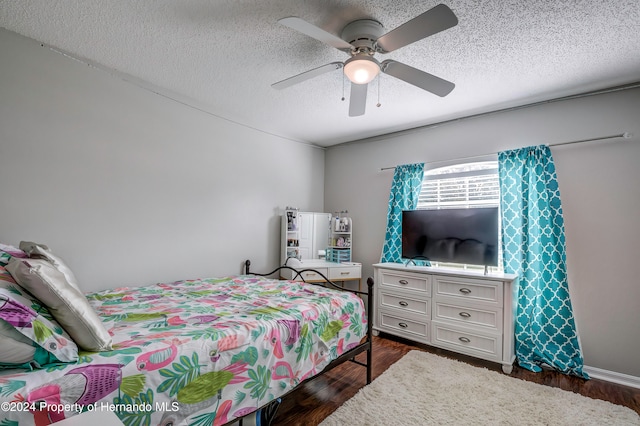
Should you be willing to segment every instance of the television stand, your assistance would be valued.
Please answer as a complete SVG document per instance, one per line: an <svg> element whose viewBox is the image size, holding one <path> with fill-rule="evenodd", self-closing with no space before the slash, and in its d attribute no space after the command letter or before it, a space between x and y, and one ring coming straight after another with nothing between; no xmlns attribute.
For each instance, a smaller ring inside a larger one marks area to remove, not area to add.
<svg viewBox="0 0 640 426"><path fill-rule="evenodd" d="M502 364L502 370L509 375L515 359L514 340L515 305L517 298L517 276L513 274L479 272L407 265L396 263L373 264L376 296L373 320L375 330L395 335L419 342Z"/></svg>

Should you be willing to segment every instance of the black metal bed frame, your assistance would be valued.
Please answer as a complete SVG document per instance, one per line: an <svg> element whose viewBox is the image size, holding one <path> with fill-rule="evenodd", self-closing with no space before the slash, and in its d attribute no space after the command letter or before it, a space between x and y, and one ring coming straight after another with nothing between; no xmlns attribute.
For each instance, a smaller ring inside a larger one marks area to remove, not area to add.
<svg viewBox="0 0 640 426"><path fill-rule="evenodd" d="M315 282L310 284L323 285L329 284L332 287L339 290L346 291L360 295L367 295L367 329L366 340L353 348L344 353L330 363L319 373L300 382L296 388L346 362L350 361L361 366L366 367L366 384L370 384L372 380L372 351L373 321L371 317L373 313L373 291L374 281L370 276L367 281L368 292L347 289L334 283L322 273L311 268L297 269L285 265L281 266L266 274L253 272L249 269L251 264L250 260L245 260L245 274L268 277L282 270L290 270L295 273L293 280L300 278L301 281L306 282L301 274L304 272L313 272L321 276L326 282ZM272 405L273 401L264 407L269 414L267 420L268 425L275 415L277 409L277 405ZM367 353L367 359L366 364L355 359L356 356L366 351ZM287 396L293 389L276 400L279 405L279 399ZM242 426L242 418L236 420Z"/></svg>

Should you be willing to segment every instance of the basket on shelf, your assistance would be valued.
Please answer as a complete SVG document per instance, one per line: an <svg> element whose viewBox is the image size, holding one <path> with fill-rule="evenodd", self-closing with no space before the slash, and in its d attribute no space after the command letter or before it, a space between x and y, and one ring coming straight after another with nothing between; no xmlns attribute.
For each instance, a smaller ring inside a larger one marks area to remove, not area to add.
<svg viewBox="0 0 640 426"><path fill-rule="evenodd" d="M350 249L343 249L329 248L326 252L326 257L327 261L334 262L350 262Z"/></svg>

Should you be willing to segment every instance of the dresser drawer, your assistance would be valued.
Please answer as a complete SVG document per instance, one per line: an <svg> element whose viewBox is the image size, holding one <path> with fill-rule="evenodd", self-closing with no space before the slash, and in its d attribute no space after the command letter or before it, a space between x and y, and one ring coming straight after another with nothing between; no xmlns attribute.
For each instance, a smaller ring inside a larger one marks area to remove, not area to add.
<svg viewBox="0 0 640 426"><path fill-rule="evenodd" d="M503 283L499 281L482 280L453 277L435 276L433 280L434 290L434 297L446 296L476 303L488 304L500 307L503 307Z"/></svg>
<svg viewBox="0 0 640 426"><path fill-rule="evenodd" d="M319 274L315 272L311 271L305 271L300 273L300 277L301 277L306 281L325 281L323 277ZM314 268L315 271L317 271L325 276L328 276L328 270L325 268ZM297 278L295 279L299 279L301 278ZM295 275L295 273L292 274Z"/></svg>
<svg viewBox="0 0 640 426"><path fill-rule="evenodd" d="M379 312L379 325L382 330L386 329L392 334L406 337L419 342L429 343L430 327L430 321L417 321L404 318L400 315L396 315L388 312Z"/></svg>
<svg viewBox="0 0 640 426"><path fill-rule="evenodd" d="M485 308L479 308L467 306L461 306L463 304L447 303L447 301L437 300L434 303L433 320L446 321L450 321L463 326L476 326L485 327L498 332L502 332L502 309L489 306Z"/></svg>
<svg viewBox="0 0 640 426"><path fill-rule="evenodd" d="M333 267L329 268L329 273L328 278L336 281L357 279L361 278L361 266L347 266L345 267Z"/></svg>
<svg viewBox="0 0 640 426"><path fill-rule="evenodd" d="M400 289L420 293L427 297L431 297L431 276L422 274L415 274L383 269L379 271L379 281L380 288Z"/></svg>
<svg viewBox="0 0 640 426"><path fill-rule="evenodd" d="M488 360L495 361L501 360L502 354L502 335L489 333L486 334L467 329L452 326L434 321L432 323L432 339L431 343L436 346Z"/></svg>
<svg viewBox="0 0 640 426"><path fill-rule="evenodd" d="M424 315L427 320L431 317L431 300L429 299L422 300L417 298L407 297L395 294L389 294L385 292L378 292L378 303L381 308L391 308L415 314Z"/></svg>

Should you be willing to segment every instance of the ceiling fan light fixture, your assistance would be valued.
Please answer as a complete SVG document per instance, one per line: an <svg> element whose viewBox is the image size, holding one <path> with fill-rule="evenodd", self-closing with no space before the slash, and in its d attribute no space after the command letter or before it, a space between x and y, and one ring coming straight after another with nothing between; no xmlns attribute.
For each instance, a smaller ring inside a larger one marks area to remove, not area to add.
<svg viewBox="0 0 640 426"><path fill-rule="evenodd" d="M366 84L372 81L380 72L380 63L369 55L356 55L346 61L344 65L344 73L351 82L357 84Z"/></svg>

